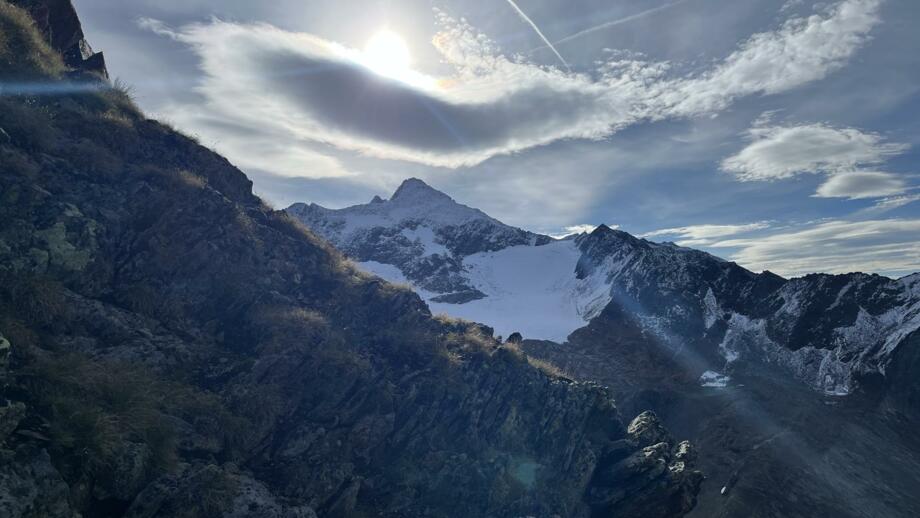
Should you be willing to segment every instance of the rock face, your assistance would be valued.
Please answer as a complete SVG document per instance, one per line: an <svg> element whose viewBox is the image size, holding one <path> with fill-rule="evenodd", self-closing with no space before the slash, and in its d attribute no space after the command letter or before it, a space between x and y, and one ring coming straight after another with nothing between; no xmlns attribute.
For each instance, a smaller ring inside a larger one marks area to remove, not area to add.
<svg viewBox="0 0 920 518"><path fill-rule="evenodd" d="M587 497L597 507L607 506L605 515L616 516L620 513L682 514L690 511L696 503L696 499L688 496L696 494L703 479L699 472L688 474L688 468L695 459L695 452L688 441L675 444L652 412L644 412L630 423L628 430L629 439L624 440L619 447L613 447L603 459L595 475L597 486L590 489ZM643 498L630 502L634 509L626 510L620 502L624 495L634 491L638 493L645 492L650 487L662 488L650 499ZM633 445L637 445L642 449L629 453ZM625 487L619 483L631 480ZM643 473L641 477L635 477L635 472Z"/></svg>
<svg viewBox="0 0 920 518"><path fill-rule="evenodd" d="M108 80L108 74L103 53L94 51L84 36L81 23L71 0L8 0L12 4L27 10L35 21L37 27L51 47L61 54L66 65L76 70L93 74Z"/></svg>
<svg viewBox="0 0 920 518"><path fill-rule="evenodd" d="M12 517L53 516L253 516L303 518L315 516L631 516L680 517L692 506L700 478L679 446L666 442L644 448L626 429L607 390L594 383L575 382L532 367L521 352L501 347L484 326L433 318L418 295L351 268L339 253L284 213L267 208L252 194L250 181L223 158L137 112L117 91L56 96L0 98L0 124L12 137L0 146L0 393L3 422L0 437L0 514ZM451 230L470 237L465 247L489 247L495 230L509 239L538 239L473 217ZM418 194L412 183L388 205Z"/></svg>

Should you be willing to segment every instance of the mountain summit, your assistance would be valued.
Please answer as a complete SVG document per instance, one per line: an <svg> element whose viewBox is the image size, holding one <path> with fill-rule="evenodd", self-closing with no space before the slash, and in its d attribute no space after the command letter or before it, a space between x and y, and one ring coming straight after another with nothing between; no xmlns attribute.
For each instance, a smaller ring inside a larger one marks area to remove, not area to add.
<svg viewBox="0 0 920 518"><path fill-rule="evenodd" d="M479 210L456 202L449 196L418 179L405 180L387 201L377 197L367 204L340 209L328 209L315 204L296 203L285 210L369 269L395 280L407 280L439 301L466 302L486 297L484 293L471 283L463 274L463 259L471 255L499 250L518 245L541 245L553 241L550 237L536 234L506 225Z"/></svg>
<svg viewBox="0 0 920 518"><path fill-rule="evenodd" d="M410 178L403 181L403 183L399 186L390 199L392 202L407 203L430 203L438 201L446 203L455 203L453 199L445 193L433 188L423 181L416 178Z"/></svg>

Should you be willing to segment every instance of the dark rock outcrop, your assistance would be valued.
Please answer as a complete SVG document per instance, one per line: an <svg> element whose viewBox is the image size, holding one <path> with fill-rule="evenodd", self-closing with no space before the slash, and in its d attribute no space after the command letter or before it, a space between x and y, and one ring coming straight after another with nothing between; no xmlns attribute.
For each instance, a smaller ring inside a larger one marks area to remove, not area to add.
<svg viewBox="0 0 920 518"><path fill-rule="evenodd" d="M523 338L521 334L522 333L516 332L511 333L506 340L507 343L512 344L520 344L523 342Z"/></svg>
<svg viewBox="0 0 920 518"><path fill-rule="evenodd" d="M71 0L8 0L11 4L16 5L27 10L35 21L37 27L51 47L60 53L66 65L78 71L95 75L108 80L108 74L103 53L94 51L85 37L80 20Z"/></svg>

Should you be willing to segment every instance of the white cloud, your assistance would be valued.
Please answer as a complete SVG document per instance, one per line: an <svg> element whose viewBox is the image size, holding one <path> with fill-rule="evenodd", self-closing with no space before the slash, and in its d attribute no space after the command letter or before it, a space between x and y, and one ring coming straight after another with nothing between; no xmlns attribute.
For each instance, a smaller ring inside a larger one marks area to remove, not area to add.
<svg viewBox="0 0 920 518"><path fill-rule="evenodd" d="M749 132L750 143L737 154L722 161L721 168L744 181L771 180L789 178L802 173L826 173L830 174L851 171L862 166L879 164L909 148L906 144L884 142L882 136L850 128L835 128L821 123L796 126L753 127Z"/></svg>
<svg viewBox="0 0 920 518"><path fill-rule="evenodd" d="M354 172L348 171L337 158L315 150L315 144L289 133L280 132L272 126L258 125L246 126L213 112L186 110L183 106L167 105L162 111L169 122L203 139L205 144L228 159L237 166L249 171L257 170L268 171L277 176L289 178L321 178L355 176Z"/></svg>
<svg viewBox="0 0 920 518"><path fill-rule="evenodd" d="M702 246L711 245L718 238L736 235L768 228L771 225L767 222L757 222L748 224L732 225L722 225L706 224L672 228L662 229L642 234L641 238L653 238L669 236L680 238L677 244L683 246Z"/></svg>
<svg viewBox="0 0 920 518"><path fill-rule="evenodd" d="M576 225L566 226L559 232L551 233L550 236L559 239L575 234L590 233L596 229L598 225L586 224L578 224ZM618 229L620 225L606 225L613 229Z"/></svg>
<svg viewBox="0 0 920 518"><path fill-rule="evenodd" d="M266 24L241 24L216 21L173 29L153 19L139 21L144 28L189 45L199 57L203 78L198 90L212 116L237 126L270 128L270 134L283 134L292 141L313 141L372 156L453 168L474 165L497 155L510 154L564 139L599 139L641 121L708 114L727 108L738 96L778 93L821 78L843 65L866 40L869 31L878 21L879 0L843 0L816 15L790 20L777 30L754 35L713 69L689 76L669 77L670 64L630 60L608 61L592 74L573 74L504 57L489 40L469 26L441 15L442 29L432 41L453 73L437 80L419 73L407 74L401 81L378 76L364 62L360 52L309 34L288 32ZM270 170L276 154L252 152ZM196 131L209 140L221 140L214 126ZM291 155L281 163L296 164L298 157Z"/></svg>
<svg viewBox="0 0 920 518"><path fill-rule="evenodd" d="M179 34L174 31L165 23L159 20L147 17L141 17L136 20L138 27L142 29L147 30L155 34L173 39L179 39Z"/></svg>
<svg viewBox="0 0 920 518"><path fill-rule="evenodd" d="M857 49L865 43L871 30L880 20L878 13L882 0L846 0L832 5L820 14L789 19L779 30L754 35L720 65L698 77L679 82L661 94L672 113L693 115L725 109L736 97L754 94L776 94L823 78L844 65Z"/></svg>
<svg viewBox="0 0 920 518"><path fill-rule="evenodd" d="M754 271L769 270L785 276L793 276L816 272L843 273L858 271L881 273L894 276L906 275L920 270L920 219L885 219L881 220L855 221L837 220L822 222L802 229L749 238L720 241L709 245L715 248L736 248L741 250L731 255L731 259Z"/></svg>
<svg viewBox="0 0 920 518"><path fill-rule="evenodd" d="M815 197L859 199L884 197L902 193L906 187L906 182L896 175L882 172L850 172L833 175L819 187Z"/></svg>
<svg viewBox="0 0 920 518"><path fill-rule="evenodd" d="M911 194L909 195L895 196L882 199L876 202L874 206L868 208L860 211L860 215L872 215L879 214L891 211L915 202L920 201L920 194Z"/></svg>

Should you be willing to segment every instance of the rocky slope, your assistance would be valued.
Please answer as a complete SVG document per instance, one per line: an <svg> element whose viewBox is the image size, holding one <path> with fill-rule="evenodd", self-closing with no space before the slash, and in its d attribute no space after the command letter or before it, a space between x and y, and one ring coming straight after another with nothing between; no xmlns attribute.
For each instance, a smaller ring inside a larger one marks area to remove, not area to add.
<svg viewBox="0 0 920 518"><path fill-rule="evenodd" d="M418 295L355 270L330 246L284 214L267 208L252 193L252 183L226 160L138 112L124 95L101 82L69 94L0 96L0 426L0 515L13 517L336 516L683 516L693 505L702 476L693 469L693 448L664 434L653 415L645 414L626 427L605 388L545 373L514 348L500 346L482 326L434 318ZM75 65L49 48L57 33L41 33L22 11L0 0L0 80L54 85L63 80L100 81L72 73ZM490 246L493 230L530 243L537 237L475 218L449 228L470 238L469 250ZM58 14L61 2L28 2Z"/></svg>

